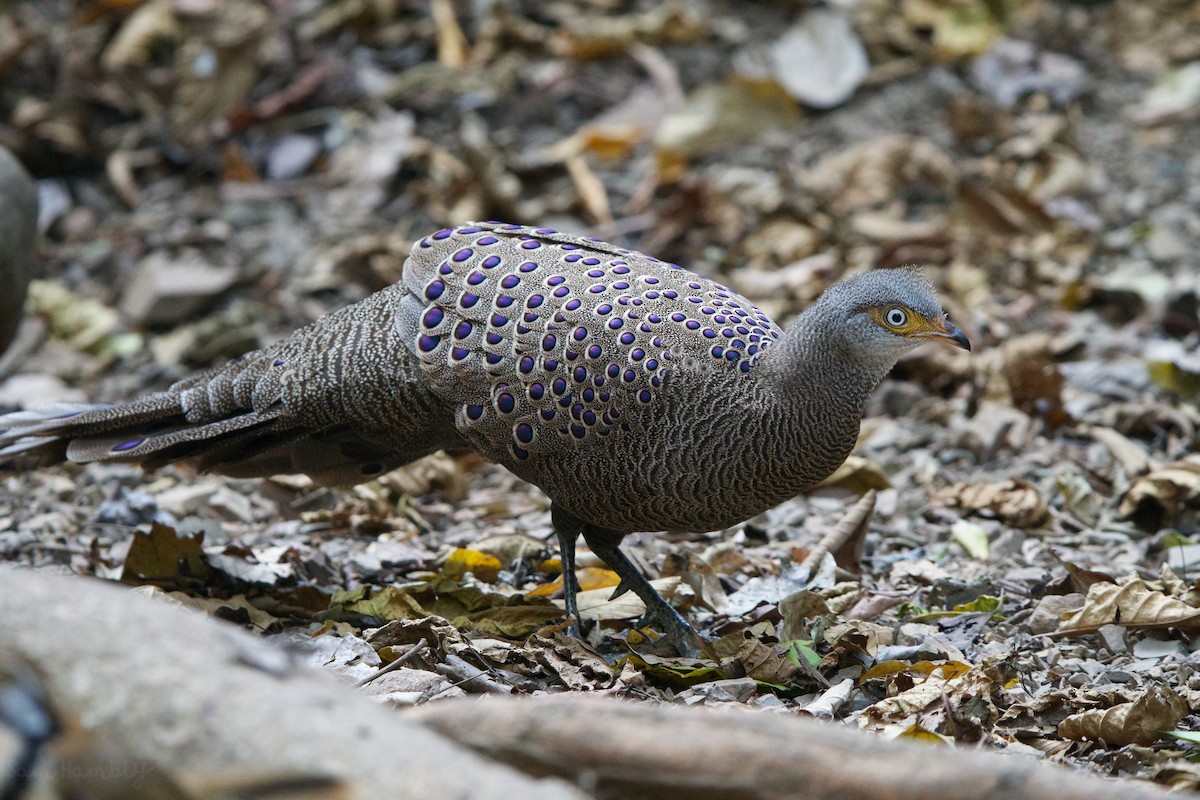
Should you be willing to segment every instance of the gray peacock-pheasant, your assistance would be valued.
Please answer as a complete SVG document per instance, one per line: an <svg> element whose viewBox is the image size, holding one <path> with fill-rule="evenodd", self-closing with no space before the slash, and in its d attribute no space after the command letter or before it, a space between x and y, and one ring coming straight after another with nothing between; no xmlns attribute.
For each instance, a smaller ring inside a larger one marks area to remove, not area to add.
<svg viewBox="0 0 1200 800"><path fill-rule="evenodd" d="M696 653L697 635L618 548L623 536L636 531L710 531L736 524L796 495L827 477L852 451L866 399L903 353L929 340L971 349L965 335L947 321L931 284L915 269L872 271L832 286L784 332L745 298L716 282L638 252L545 229L490 222L443 230L415 242L398 283L302 328L281 342L132 402L115 406L62 405L0 416L0 462L20 468L69 460L139 462L148 469L184 459L205 470L242 477L302 472L327 485L353 485L442 448L470 448L541 488L552 500L552 519L562 551L567 610L578 620L573 554L577 535L622 578L617 591L633 590L679 651Z"/></svg>

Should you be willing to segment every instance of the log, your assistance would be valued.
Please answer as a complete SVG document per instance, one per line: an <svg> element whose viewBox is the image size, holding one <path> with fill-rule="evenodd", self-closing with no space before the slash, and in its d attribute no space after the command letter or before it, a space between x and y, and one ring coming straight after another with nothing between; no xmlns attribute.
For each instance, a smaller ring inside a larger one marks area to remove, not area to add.
<svg viewBox="0 0 1200 800"><path fill-rule="evenodd" d="M278 790L293 783L310 792L319 787L337 787L331 796L354 798L404 797L413 800L456 798L580 800L582 794L558 780L539 780L486 759L367 697L332 675L294 663L284 651L225 622L131 593L128 589L91 578L55 575L0 565L0 662L2 672L16 670L15 659L31 665L58 715L71 718L77 727L69 753L71 769L59 763L62 779L83 776L102 762L94 774L128 778L125 789L87 784L81 797L163 797L163 791L150 791L151 779L169 776L177 786L196 787L198 777L245 775L248 782ZM5 793L6 764L0 763L0 797ZM215 796L198 789L182 796Z"/></svg>
<svg viewBox="0 0 1200 800"><path fill-rule="evenodd" d="M410 716L463 744L532 773L569 778L609 796L690 800L777 800L784 797L811 800L958 800L977 797L992 800L1163 800L1167 794L1144 782L1107 780L1002 754L883 739L867 732L811 719L737 709L668 706L575 695L557 695L542 698L470 697L431 704L409 711Z"/></svg>

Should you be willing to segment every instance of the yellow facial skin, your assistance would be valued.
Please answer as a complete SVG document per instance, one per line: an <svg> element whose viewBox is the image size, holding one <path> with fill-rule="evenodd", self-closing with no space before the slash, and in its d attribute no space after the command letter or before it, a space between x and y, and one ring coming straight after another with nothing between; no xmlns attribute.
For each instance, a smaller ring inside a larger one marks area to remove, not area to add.
<svg viewBox="0 0 1200 800"><path fill-rule="evenodd" d="M906 338L942 342L966 350L971 350L970 342L963 332L943 317L931 319L924 316L903 305L892 305L867 308L867 312L876 323L890 332Z"/></svg>

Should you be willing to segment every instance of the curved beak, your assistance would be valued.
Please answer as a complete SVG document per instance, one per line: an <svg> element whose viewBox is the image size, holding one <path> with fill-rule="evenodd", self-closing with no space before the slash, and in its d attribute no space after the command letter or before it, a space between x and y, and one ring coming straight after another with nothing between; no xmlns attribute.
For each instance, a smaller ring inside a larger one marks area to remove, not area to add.
<svg viewBox="0 0 1200 800"><path fill-rule="evenodd" d="M966 335L949 321L943 320L941 323L941 330L936 331L928 334L928 339L942 341L967 351L971 351L971 345Z"/></svg>

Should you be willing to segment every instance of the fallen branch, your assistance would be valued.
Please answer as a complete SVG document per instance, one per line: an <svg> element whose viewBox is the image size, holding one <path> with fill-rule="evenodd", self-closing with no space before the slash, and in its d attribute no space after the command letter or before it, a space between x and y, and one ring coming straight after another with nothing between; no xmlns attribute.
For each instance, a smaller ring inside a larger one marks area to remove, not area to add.
<svg viewBox="0 0 1200 800"><path fill-rule="evenodd" d="M538 774L563 776L595 786L599 792L638 797L737 800L797 798L829 800L957 800L968 797L995 800L1163 800L1166 794L1147 784L1131 780L1110 781L995 753L887 740L840 725L765 713L620 702L594 697L561 695L534 699L492 697L450 700L417 708L407 713L438 731L489 756Z"/></svg>

